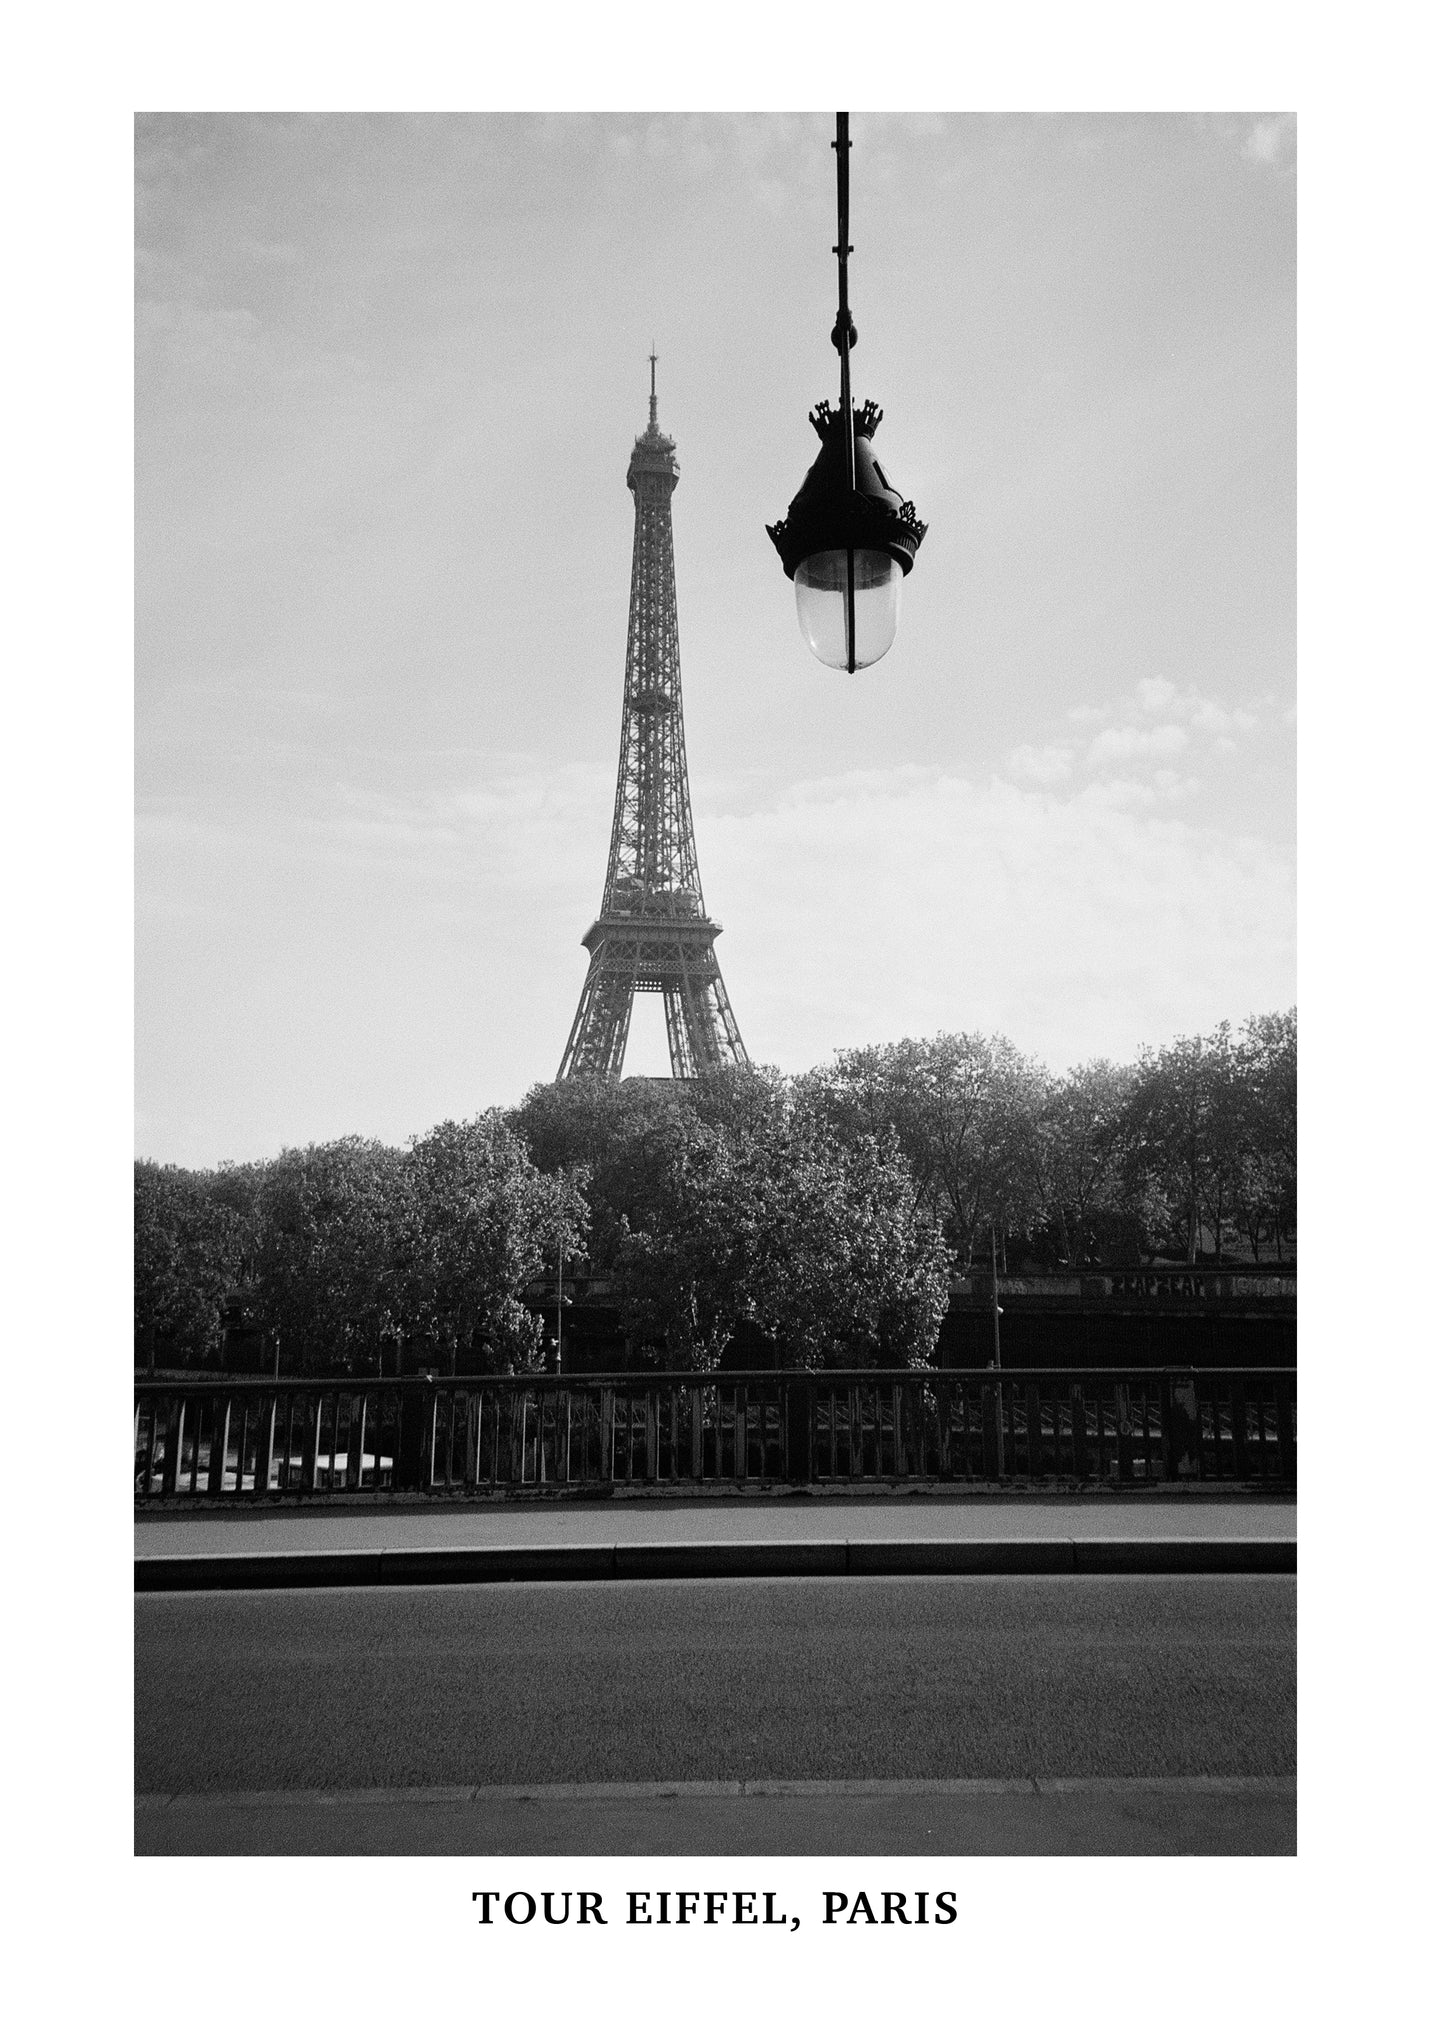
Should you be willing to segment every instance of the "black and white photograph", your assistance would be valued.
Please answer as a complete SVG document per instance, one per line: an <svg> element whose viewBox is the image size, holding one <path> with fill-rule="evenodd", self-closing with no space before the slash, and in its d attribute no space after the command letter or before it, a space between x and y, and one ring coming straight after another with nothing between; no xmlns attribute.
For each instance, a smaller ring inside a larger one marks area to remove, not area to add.
<svg viewBox="0 0 1445 2044"><path fill-rule="evenodd" d="M1440 399L1432 36L1410 0L1351 17L1282 0L1001 10L456 8L137 4L18 16L7 47L9 585L7 1035L12 2026L26 2037L440 2031L461 2038L885 2036L1391 2038L1429 2033L1436 1809L1433 1385Z"/></svg>
<svg viewBox="0 0 1445 2044"><path fill-rule="evenodd" d="M948 1924L970 1857L1288 1857L1296 1851L1295 116L1259 109L1205 113L141 113L136 120L136 1118L134 1184L135 1853L148 1856L750 1857L774 1869L716 1906L786 1912L789 1860L898 1857L907 1887L835 1876L819 1903L830 1926ZM581 1889L475 1882L500 1923L572 1921ZM666 1876L644 1883L639 1923L702 1920Z"/></svg>
<svg viewBox="0 0 1445 2044"><path fill-rule="evenodd" d="M698 2040L937 2034L1408 2037L1427 2029L1433 1845L1433 1097L1439 427L1429 37L1409 5L1350 23L1275 0L1210 10L796 11L337 9L325 0L206 14L143 1L20 19L12 33L11 250L10 1074L12 2009L24 2035L420 2028L480 2039L681 2027Z"/></svg>

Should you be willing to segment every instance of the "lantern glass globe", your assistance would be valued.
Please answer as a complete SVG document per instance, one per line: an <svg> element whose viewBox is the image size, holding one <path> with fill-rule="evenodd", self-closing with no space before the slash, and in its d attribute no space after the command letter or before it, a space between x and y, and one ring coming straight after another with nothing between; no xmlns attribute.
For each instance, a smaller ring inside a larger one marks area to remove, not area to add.
<svg viewBox="0 0 1445 2044"><path fill-rule="evenodd" d="M834 549L813 554L799 565L793 577L799 626L806 643L818 661L842 671L855 671L876 663L890 648L899 624L903 575L900 565L888 552L870 549Z"/></svg>

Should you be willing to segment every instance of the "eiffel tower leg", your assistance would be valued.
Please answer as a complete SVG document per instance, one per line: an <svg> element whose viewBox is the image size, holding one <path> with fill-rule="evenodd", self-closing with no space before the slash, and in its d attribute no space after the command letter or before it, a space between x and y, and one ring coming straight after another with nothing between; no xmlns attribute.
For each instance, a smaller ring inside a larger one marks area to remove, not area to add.
<svg viewBox="0 0 1445 2044"><path fill-rule="evenodd" d="M679 983L676 993L691 1066L693 1073L715 1070L718 1064L700 997L703 989L689 976Z"/></svg>
<svg viewBox="0 0 1445 2044"><path fill-rule="evenodd" d="M671 1070L674 1079L696 1077L699 1067L695 1046L695 1028L684 985L670 980L662 988L668 1039Z"/></svg>
<svg viewBox="0 0 1445 2044"><path fill-rule="evenodd" d="M713 963L711 974L685 976L676 991L693 1070L698 1072L724 1069L748 1062L720 974ZM677 1068L677 1059L674 1053L674 1074L682 1077Z"/></svg>
<svg viewBox="0 0 1445 2044"><path fill-rule="evenodd" d="M718 1048L717 1062L723 1065L746 1066L749 1060L729 1002L722 974L718 971L702 993L710 1019L713 1036Z"/></svg>
<svg viewBox="0 0 1445 2044"><path fill-rule="evenodd" d="M615 1078L621 1075L634 997L634 982L630 975L604 971L595 965L589 970L558 1074L559 1079L587 1074Z"/></svg>

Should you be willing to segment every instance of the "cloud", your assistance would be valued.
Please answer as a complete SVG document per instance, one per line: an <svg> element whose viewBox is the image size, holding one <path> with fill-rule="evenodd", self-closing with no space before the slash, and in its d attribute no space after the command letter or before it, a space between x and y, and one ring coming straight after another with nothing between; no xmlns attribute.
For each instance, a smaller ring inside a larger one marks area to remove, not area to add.
<svg viewBox="0 0 1445 2044"><path fill-rule="evenodd" d="M1160 768L1155 771L1152 777L1153 791L1164 800L1177 800L1194 791L1197 784L1169 768Z"/></svg>
<svg viewBox="0 0 1445 2044"><path fill-rule="evenodd" d="M1250 126L1242 152L1252 160L1269 165L1285 164L1294 160L1296 124L1294 114L1283 113L1256 120Z"/></svg>
<svg viewBox="0 0 1445 2044"><path fill-rule="evenodd" d="M1274 112L1266 114L1213 113L1194 116L1195 124L1214 136L1225 146L1252 162L1280 171L1292 171L1296 160L1296 115L1292 112Z"/></svg>
<svg viewBox="0 0 1445 2044"><path fill-rule="evenodd" d="M1012 750L1007 763L1010 777L1028 783L1051 785L1066 779L1071 772L1073 756L1070 748L1062 745L1040 746L1022 745Z"/></svg>
<svg viewBox="0 0 1445 2044"><path fill-rule="evenodd" d="M1112 726L1099 733L1091 743L1087 756L1089 765L1101 765L1130 760L1166 757L1180 753L1188 744L1188 734L1183 725L1171 723L1149 727L1129 726Z"/></svg>
<svg viewBox="0 0 1445 2044"><path fill-rule="evenodd" d="M1148 712L1163 711L1176 701L1179 693L1175 684L1165 677L1146 677L1136 684L1134 697L1140 708Z"/></svg>
<svg viewBox="0 0 1445 2044"><path fill-rule="evenodd" d="M1218 1016L1289 1003L1294 994L1294 875L1289 848L1195 824L1167 809L1180 777L1102 782L1066 794L912 771L847 777L784 791L766 812L733 817L699 806L698 830L710 906L727 928L718 953L753 1055L794 1068L810 1064L840 1045L955 1028L998 1027L1059 1065L1093 1054L1122 1055Z"/></svg>
<svg viewBox="0 0 1445 2044"><path fill-rule="evenodd" d="M149 900L194 887L203 900L212 888L248 897L247 914L265 899L283 922L294 922L321 883L328 894L347 901L361 924L383 913L410 914L418 901L506 926L512 905L530 902L528 913L574 895L579 917L600 891L611 814L612 770L603 762L545 766L525 755L493 760L469 779L416 791L368 784L356 777L325 784L283 813L216 816L185 807L142 809L137 821L138 884Z"/></svg>
<svg viewBox="0 0 1445 2044"><path fill-rule="evenodd" d="M365 363L360 355L317 345L306 345L269 329L251 309L236 305L208 306L184 295L138 297L136 312L137 380L141 403L155 402L170 381L196 398L227 392L266 390L272 398L289 389L314 397L320 386L343 392L357 388L365 377Z"/></svg>
<svg viewBox="0 0 1445 2044"><path fill-rule="evenodd" d="M1226 705L1194 689L1183 688L1165 676L1144 677L1109 704L1081 703L1066 712L1068 724L1085 727L1101 725L1083 754L1083 770L1114 767L1122 763L1179 757L1198 741L1209 740L1215 753L1235 752L1239 738L1259 727L1262 712L1273 704L1267 697L1255 705ZM1168 785L1155 776L1155 791L1176 796L1188 788L1176 775ZM1024 778L1023 757L1034 748L1020 748L1011 758L1011 770ZM1045 756L1052 748L1039 749Z"/></svg>

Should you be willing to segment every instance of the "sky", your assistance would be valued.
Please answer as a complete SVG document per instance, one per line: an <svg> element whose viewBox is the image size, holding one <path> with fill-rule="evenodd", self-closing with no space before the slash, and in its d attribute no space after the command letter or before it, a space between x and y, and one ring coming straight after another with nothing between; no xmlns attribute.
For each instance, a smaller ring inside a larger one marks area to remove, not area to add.
<svg viewBox="0 0 1445 2044"><path fill-rule="evenodd" d="M580 991L606 863L619 728L632 532L626 461L647 416L648 349L657 346L659 413L682 467L673 508L687 744L701 875L733 1008L753 1059L800 1071L845 1046L958 1029L1000 1030L1059 1069L1294 1001L1294 123L1283 114L868 116L852 120L854 392L883 406L877 453L929 525L887 659L851 678L812 662L764 524L782 516L816 450L806 411L836 389L831 116L155 115L138 125L136 1143L140 1153L198 1166L354 1132L399 1141L554 1076ZM637 997L627 1070L666 1070L660 998Z"/></svg>

